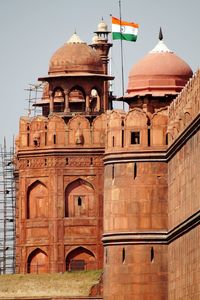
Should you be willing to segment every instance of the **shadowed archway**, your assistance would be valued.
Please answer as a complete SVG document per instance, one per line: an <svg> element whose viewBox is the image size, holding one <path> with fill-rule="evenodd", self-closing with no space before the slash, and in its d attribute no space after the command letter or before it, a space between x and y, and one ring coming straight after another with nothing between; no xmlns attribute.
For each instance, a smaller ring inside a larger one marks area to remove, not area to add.
<svg viewBox="0 0 200 300"><path fill-rule="evenodd" d="M27 273L33 273L37 274L44 273L48 273L48 257L46 253L42 250L38 248L29 254L27 262Z"/></svg>
<svg viewBox="0 0 200 300"><path fill-rule="evenodd" d="M93 253L89 250L81 246L77 248L76 248L70 252L68 254L66 258L66 269L67 271L71 271L90 270L97 269L97 264L96 259Z"/></svg>

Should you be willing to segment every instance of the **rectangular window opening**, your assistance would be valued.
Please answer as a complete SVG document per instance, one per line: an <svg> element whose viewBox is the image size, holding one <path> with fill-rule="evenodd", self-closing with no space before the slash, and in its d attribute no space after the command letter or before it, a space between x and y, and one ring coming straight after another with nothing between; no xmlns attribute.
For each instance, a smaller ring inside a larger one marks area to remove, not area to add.
<svg viewBox="0 0 200 300"><path fill-rule="evenodd" d="M78 206L82 206L82 199L79 195L78 200Z"/></svg>
<svg viewBox="0 0 200 300"><path fill-rule="evenodd" d="M168 132L166 135L166 145L168 145Z"/></svg>
<svg viewBox="0 0 200 300"><path fill-rule="evenodd" d="M56 134L53 135L53 141L55 145L56 143Z"/></svg>
<svg viewBox="0 0 200 300"><path fill-rule="evenodd" d="M138 131L132 131L131 134L131 142L132 146L134 144L140 144L140 132Z"/></svg>

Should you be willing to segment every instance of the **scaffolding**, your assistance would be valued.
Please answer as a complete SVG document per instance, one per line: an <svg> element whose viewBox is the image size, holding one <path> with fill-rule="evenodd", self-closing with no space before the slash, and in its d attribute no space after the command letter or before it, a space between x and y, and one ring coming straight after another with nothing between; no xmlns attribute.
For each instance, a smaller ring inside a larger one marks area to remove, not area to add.
<svg viewBox="0 0 200 300"><path fill-rule="evenodd" d="M26 99L28 102L28 108L26 109L28 117L34 117L38 115L41 115L42 113L41 107L36 106L37 101L41 99L42 97L44 87L44 83L38 83L40 82L33 84L29 84L29 87L26 89L24 90L28 92L28 96Z"/></svg>
<svg viewBox="0 0 200 300"><path fill-rule="evenodd" d="M0 274L7 274L15 272L15 190L14 169L14 165L13 161L14 155L14 140L12 146L8 149L6 145L6 141L4 138L4 144L0 146L1 155L0 166Z"/></svg>

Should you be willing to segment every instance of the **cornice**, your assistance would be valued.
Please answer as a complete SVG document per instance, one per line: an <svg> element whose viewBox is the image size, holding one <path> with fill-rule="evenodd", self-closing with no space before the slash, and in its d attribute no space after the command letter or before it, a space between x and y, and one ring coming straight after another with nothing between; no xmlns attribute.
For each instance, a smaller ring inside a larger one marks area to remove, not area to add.
<svg viewBox="0 0 200 300"><path fill-rule="evenodd" d="M69 148L45 149L41 149L19 150L17 153L17 157L20 158L36 157L51 156L74 156L79 155L83 156L94 155L104 155L105 151L103 147L99 148Z"/></svg>

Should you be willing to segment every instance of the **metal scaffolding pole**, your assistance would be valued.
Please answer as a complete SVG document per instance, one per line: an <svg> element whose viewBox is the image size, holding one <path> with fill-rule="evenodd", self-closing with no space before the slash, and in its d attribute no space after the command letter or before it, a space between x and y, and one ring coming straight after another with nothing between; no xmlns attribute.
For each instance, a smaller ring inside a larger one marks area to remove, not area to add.
<svg viewBox="0 0 200 300"><path fill-rule="evenodd" d="M6 139L4 139L4 143L0 147L1 160L0 161L0 274L14 273L15 267L15 192L14 169L13 159L14 157L14 140L12 146L8 150L6 143Z"/></svg>

